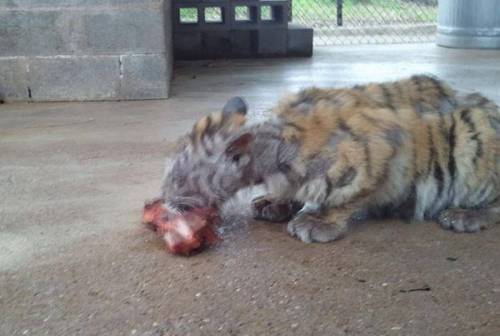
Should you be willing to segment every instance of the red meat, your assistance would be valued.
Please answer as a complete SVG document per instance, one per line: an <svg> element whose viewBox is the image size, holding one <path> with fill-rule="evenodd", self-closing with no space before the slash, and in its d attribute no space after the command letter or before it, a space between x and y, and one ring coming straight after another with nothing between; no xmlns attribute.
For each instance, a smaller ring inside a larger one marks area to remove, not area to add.
<svg viewBox="0 0 500 336"><path fill-rule="evenodd" d="M222 240L217 234L214 226L219 221L217 213L214 209L197 209L178 215L169 214L163 205L164 201L160 198L151 202L146 203L144 207L143 218L143 223L147 224L161 236L165 240L167 249L174 254L180 254L189 255L206 247L212 246Z"/></svg>

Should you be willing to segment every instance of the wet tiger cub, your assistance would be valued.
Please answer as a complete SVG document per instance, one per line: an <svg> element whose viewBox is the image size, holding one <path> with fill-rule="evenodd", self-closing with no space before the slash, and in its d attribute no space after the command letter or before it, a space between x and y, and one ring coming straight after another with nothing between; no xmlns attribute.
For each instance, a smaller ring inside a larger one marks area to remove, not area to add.
<svg viewBox="0 0 500 336"><path fill-rule="evenodd" d="M494 103L478 94L461 96L442 82L432 77L422 75L399 81L341 89L326 89L310 88L285 98L277 105L275 116L264 122L251 125L245 122L247 106L241 98L232 98L221 112L206 116L196 123L190 135L190 140L179 154L172 169L166 173L163 188L167 207L179 212L197 206L220 207L240 189L257 184L265 185L266 194L252 201L252 217L269 221L288 221L288 233L306 242L327 242L343 237L352 221L367 214L405 215L417 220L436 219L445 228L460 232L474 232L500 221L500 111Z"/></svg>

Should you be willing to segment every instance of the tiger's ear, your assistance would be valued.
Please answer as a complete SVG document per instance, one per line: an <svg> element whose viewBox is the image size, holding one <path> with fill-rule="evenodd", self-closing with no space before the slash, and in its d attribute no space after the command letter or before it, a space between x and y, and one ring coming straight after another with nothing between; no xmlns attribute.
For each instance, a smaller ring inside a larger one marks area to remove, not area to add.
<svg viewBox="0 0 500 336"><path fill-rule="evenodd" d="M203 117L195 123L190 135L191 141L195 149L199 147L199 145L203 139L212 137L215 134L219 132L226 135L236 131L242 127L246 122L247 104L241 97L232 97L225 105L222 110Z"/></svg>
<svg viewBox="0 0 500 336"><path fill-rule="evenodd" d="M231 133L237 130L246 123L246 115L248 110L248 106L246 102L243 98L239 97L233 97L227 101L221 112L222 118L222 129L227 132Z"/></svg>
<svg viewBox="0 0 500 336"><path fill-rule="evenodd" d="M240 135L236 138L230 141L225 151L226 155L232 158L232 160L236 162L240 160L240 158L249 152L252 143L254 138L251 133L245 133Z"/></svg>
<svg viewBox="0 0 500 336"><path fill-rule="evenodd" d="M247 115L246 114L248 110L248 106L245 100L241 97L233 97L227 101L222 110L222 111L225 116L236 113L243 115Z"/></svg>

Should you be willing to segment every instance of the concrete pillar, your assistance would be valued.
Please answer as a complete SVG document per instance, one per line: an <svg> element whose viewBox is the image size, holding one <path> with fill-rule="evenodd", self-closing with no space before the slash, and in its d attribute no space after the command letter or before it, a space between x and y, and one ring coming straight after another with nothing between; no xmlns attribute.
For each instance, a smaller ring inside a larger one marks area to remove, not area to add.
<svg viewBox="0 0 500 336"><path fill-rule="evenodd" d="M63 101L153 99L168 98L172 59L170 0L0 0L0 98L9 101Z"/></svg>

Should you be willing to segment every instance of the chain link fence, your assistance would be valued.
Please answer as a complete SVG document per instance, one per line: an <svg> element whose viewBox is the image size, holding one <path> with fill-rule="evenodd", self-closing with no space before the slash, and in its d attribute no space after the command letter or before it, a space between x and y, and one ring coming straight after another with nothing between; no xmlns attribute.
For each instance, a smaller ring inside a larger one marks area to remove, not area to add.
<svg viewBox="0 0 500 336"><path fill-rule="evenodd" d="M437 0L292 0L292 7L291 22L305 25L314 29L314 45L323 45L368 44L375 43L405 43L430 42L435 40L437 15Z"/></svg>

